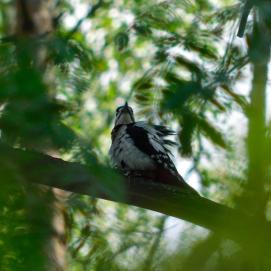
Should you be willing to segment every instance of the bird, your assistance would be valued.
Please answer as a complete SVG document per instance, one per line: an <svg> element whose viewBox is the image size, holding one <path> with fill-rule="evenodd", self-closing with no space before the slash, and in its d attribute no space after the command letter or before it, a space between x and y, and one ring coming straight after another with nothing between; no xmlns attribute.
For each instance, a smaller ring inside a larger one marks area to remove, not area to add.
<svg viewBox="0 0 271 271"><path fill-rule="evenodd" d="M111 144L109 153L113 166L126 176L137 175L135 176L151 177L151 181L171 186L194 194L198 194L192 187L187 184L177 170L171 158L172 154L169 148L177 144L166 137L176 134L172 130L164 126L151 124L145 121L135 121L133 110L126 102L123 106L119 106L116 110L115 123L111 133Z"/></svg>

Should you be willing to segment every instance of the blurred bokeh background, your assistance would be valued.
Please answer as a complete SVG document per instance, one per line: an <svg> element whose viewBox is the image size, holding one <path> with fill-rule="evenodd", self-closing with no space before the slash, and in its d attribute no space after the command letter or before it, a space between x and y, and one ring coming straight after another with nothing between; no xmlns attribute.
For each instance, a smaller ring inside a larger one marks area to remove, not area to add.
<svg viewBox="0 0 271 271"><path fill-rule="evenodd" d="M171 0L165 1L111 0L1 0L0 5L0 144L27 150L33 150L66 160L85 163L93 175L111 180L108 152L116 107L127 101L134 107L137 119L167 125L178 132L175 138L179 147L173 150L177 167L182 176L205 197L225 205L241 210L253 217L257 225L253 235L239 243L193 224L144 209L97 199L30 184L15 164L6 162L6 158L0 155L0 270L69 270L73 271L90 270L127 270L244 271L271 271L271 249L257 241L259 235L266 235L261 226L271 219L270 191L271 171L271 98L269 65L271 33L271 2L267 0L250 1L224 0ZM243 37L237 37L241 18L247 12L248 16Z"/></svg>

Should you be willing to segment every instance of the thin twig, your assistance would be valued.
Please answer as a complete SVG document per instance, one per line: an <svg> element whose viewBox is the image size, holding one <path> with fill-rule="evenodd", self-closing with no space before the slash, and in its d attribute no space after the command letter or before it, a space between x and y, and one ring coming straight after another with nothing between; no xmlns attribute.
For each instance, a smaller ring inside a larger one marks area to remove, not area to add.
<svg viewBox="0 0 271 271"><path fill-rule="evenodd" d="M68 39L79 29L81 25L84 21L86 19L88 19L92 17L96 14L96 12L103 4L104 3L103 0L99 0L96 4L92 5L89 10L85 17L81 18L70 32L68 33L67 38Z"/></svg>

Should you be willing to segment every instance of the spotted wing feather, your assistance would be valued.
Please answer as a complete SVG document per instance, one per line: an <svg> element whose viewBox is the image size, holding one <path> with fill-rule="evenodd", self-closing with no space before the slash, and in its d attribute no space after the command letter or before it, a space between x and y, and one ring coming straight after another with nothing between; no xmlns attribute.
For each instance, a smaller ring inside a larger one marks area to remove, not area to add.
<svg viewBox="0 0 271 271"><path fill-rule="evenodd" d="M169 147L175 144L174 142L164 138L168 136L174 134L174 132L170 130L165 127L156 125L150 125L144 122L136 122L138 123L131 124L127 126L127 131L134 143L141 151L145 153L155 161L158 165L171 172L171 174L177 175L178 173L169 155L171 154Z"/></svg>

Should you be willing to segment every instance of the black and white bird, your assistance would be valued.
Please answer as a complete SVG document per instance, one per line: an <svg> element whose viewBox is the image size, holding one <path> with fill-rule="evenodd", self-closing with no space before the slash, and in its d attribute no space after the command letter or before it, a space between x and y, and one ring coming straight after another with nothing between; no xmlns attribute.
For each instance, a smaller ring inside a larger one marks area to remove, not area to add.
<svg viewBox="0 0 271 271"><path fill-rule="evenodd" d="M123 174L128 175L135 173L144 176L152 176L152 181L174 186L188 191L194 193L198 193L186 183L180 175L170 157L171 153L169 147L176 144L166 138L175 133L164 126L156 125L152 125L142 121L136 123L132 109L126 102L124 106L117 107L116 114L115 124L111 134L112 142L109 153L114 167L121 171Z"/></svg>

